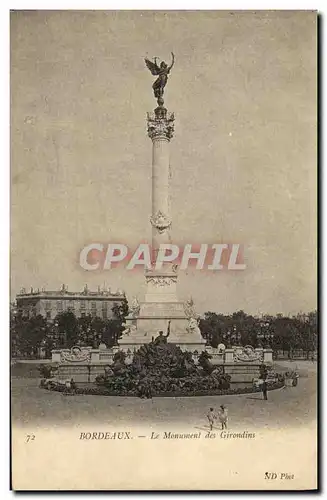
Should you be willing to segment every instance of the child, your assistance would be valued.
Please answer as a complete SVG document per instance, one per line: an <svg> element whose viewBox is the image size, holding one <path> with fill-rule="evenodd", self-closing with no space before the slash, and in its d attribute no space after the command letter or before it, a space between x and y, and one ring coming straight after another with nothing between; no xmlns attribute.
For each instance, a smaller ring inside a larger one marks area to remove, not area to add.
<svg viewBox="0 0 327 500"><path fill-rule="evenodd" d="M268 399L267 394L267 384L266 380L263 380L262 388L263 398L265 400L267 400Z"/></svg>
<svg viewBox="0 0 327 500"><path fill-rule="evenodd" d="M227 408L223 405L221 405L220 408L219 415L219 419L222 426L221 428L222 430L227 429L228 413Z"/></svg>
<svg viewBox="0 0 327 500"><path fill-rule="evenodd" d="M209 422L210 430L214 429L213 428L214 421L217 417L215 413L213 408L210 408L208 413L207 416Z"/></svg>

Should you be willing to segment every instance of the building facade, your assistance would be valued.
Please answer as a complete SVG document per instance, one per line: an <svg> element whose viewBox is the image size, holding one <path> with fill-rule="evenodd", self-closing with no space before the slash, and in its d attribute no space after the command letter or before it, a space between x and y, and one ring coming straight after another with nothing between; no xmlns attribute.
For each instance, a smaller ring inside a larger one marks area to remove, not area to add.
<svg viewBox="0 0 327 500"><path fill-rule="evenodd" d="M53 321L58 314L69 311L73 312L77 318L89 315L105 319L109 319L114 317L113 307L122 303L125 299L125 293L119 290L114 293L109 289L102 289L95 292L90 291L86 285L83 291L79 292L69 292L66 286L63 285L59 291L33 290L33 287L28 293L23 287L16 297L16 308L17 312L29 317L41 315L49 321Z"/></svg>

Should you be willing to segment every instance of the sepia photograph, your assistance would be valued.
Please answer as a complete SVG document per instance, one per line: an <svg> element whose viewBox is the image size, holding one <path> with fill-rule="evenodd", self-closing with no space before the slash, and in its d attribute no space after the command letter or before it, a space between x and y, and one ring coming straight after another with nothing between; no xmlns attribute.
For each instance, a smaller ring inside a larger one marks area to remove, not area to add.
<svg viewBox="0 0 327 500"><path fill-rule="evenodd" d="M316 491L318 487L317 392L319 360L317 294L317 77L318 14L312 10L11 10L10 17L10 334L12 490L18 491L271 491Z"/></svg>

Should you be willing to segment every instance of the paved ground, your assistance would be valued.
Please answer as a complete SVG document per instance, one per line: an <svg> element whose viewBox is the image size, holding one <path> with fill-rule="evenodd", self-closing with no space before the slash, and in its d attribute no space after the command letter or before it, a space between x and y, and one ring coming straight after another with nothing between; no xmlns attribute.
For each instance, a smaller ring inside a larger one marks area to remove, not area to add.
<svg viewBox="0 0 327 500"><path fill-rule="evenodd" d="M210 406L217 409L221 403L227 405L230 417L229 429L256 429L281 427L312 426L316 418L317 364L311 362L299 361L297 362L278 362L279 366L286 370L288 366L298 369L300 377L298 386L269 392L267 401L263 401L261 394L230 396L212 396L181 398L155 398L151 400L143 400L136 398L93 396L84 395L72 396L64 396L59 393L47 391L38 387L39 379L32 377L28 378L19 373L12 377L12 418L15 425L38 427L48 425L61 427L65 426L90 424L95 421L100 425L120 426L125 428L130 425L141 424L154 426L161 425L171 428L181 425L189 425L195 429L206 429L207 425L205 416Z"/></svg>

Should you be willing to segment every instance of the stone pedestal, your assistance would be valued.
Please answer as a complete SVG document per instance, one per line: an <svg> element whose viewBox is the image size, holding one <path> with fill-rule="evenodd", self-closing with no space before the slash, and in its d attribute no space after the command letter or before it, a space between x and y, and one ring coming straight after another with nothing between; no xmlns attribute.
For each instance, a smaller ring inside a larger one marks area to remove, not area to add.
<svg viewBox="0 0 327 500"><path fill-rule="evenodd" d="M220 351L216 348L214 348L210 346L206 346L205 349L211 357L210 362L212 363L210 364L217 365L224 364L225 356L225 351Z"/></svg>
<svg viewBox="0 0 327 500"><path fill-rule="evenodd" d="M273 355L273 350L270 348L268 348L263 350L263 357L264 363L271 363L273 362L272 353Z"/></svg>
<svg viewBox="0 0 327 500"><path fill-rule="evenodd" d="M145 275L146 283L147 288L145 296L145 303L173 303L178 302L176 289L177 285L177 279L178 277L177 272L173 272L170 266L166 265L163 270L157 271L147 271Z"/></svg>
<svg viewBox="0 0 327 500"><path fill-rule="evenodd" d="M52 362L55 363L60 363L61 359L61 350L59 350L55 349L57 350L53 350L51 351L52 357Z"/></svg>
<svg viewBox="0 0 327 500"><path fill-rule="evenodd" d="M226 349L225 352L225 363L233 363L234 361L234 349Z"/></svg>
<svg viewBox="0 0 327 500"><path fill-rule="evenodd" d="M224 365L224 369L225 373L231 376L231 383L240 383L244 384L251 385L253 380L259 377L260 371L260 364L256 363L227 363L227 361Z"/></svg>
<svg viewBox="0 0 327 500"><path fill-rule="evenodd" d="M96 363L100 361L100 351L95 349L91 351L91 363Z"/></svg>

